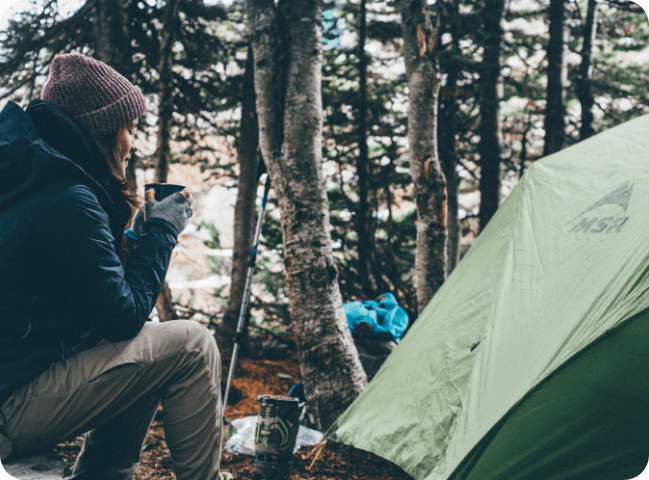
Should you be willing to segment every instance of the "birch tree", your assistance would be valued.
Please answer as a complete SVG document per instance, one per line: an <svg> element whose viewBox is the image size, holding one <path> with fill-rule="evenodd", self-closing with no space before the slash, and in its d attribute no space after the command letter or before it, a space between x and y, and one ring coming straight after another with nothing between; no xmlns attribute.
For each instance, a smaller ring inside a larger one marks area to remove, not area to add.
<svg viewBox="0 0 649 480"><path fill-rule="evenodd" d="M404 45L403 47L408 85L408 139L410 151L410 162L415 191L417 214L417 248L415 262L417 301L419 314L425 308L435 293L442 285L446 276L446 238L447 200L445 179L439 162L437 146L437 107L440 84L440 75L436 53L438 31L433 27L425 0L401 0L400 4Z"/></svg>
<svg viewBox="0 0 649 480"><path fill-rule="evenodd" d="M297 340L302 374L309 404L313 410L318 428L325 429L337 418L363 389L367 381L347 324L337 279L338 275L332 252L327 201L321 168L322 114L321 86L322 48L322 0L267 0L247 0L248 23L255 61L255 87L261 151L269 171L279 204L284 246L284 264L292 328Z"/></svg>
<svg viewBox="0 0 649 480"><path fill-rule="evenodd" d="M458 196L459 180L457 172L457 164L458 160L456 136L458 132L457 118L459 107L458 96L459 92L458 83L460 79L461 67L460 62L459 29L460 16L459 7L459 0L449 0L444 3L448 20L448 32L451 36L451 41L446 53L445 72L447 76L440 100L440 120L438 124L439 146L440 159L447 186L448 208L447 235L447 271L449 276L460 261L460 240L461 234L458 213Z"/></svg>

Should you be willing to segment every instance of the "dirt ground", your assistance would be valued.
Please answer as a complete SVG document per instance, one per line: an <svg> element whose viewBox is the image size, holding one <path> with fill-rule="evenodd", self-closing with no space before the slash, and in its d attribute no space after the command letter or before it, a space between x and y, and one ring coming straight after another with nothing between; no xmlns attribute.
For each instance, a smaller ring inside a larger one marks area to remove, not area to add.
<svg viewBox="0 0 649 480"><path fill-rule="evenodd" d="M373 454L344 445L328 441L316 459L318 451L313 447L303 447L294 455L289 480L332 480L336 479L371 480L411 480L412 478L397 466ZM257 414L257 397L262 394L286 395L293 384L301 380L299 366L296 353L291 353L286 360L254 360L243 358L238 360L236 374L233 381L234 391L231 395L236 404L227 406L226 415L229 420ZM171 480L175 479L168 449L164 440L164 433L161 420L155 420L151 427L143 449L140 465L132 480L166 479ZM253 457L229 454L223 447L222 470L232 473L236 480L256 480ZM82 437L58 446L56 451L65 461L70 472L82 443ZM223 375L226 379L230 362L228 352L222 354L224 369ZM226 435L223 442L225 446Z"/></svg>

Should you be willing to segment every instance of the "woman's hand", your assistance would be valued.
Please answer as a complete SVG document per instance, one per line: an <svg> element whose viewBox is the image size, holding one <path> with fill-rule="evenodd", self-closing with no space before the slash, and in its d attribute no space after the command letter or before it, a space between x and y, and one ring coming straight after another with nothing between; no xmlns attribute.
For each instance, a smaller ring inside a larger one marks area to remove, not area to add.
<svg viewBox="0 0 649 480"><path fill-rule="evenodd" d="M187 187L180 192L182 194L191 202L193 201L192 195L192 191L193 191L192 187Z"/></svg>
<svg viewBox="0 0 649 480"><path fill-rule="evenodd" d="M148 190L145 194L144 213L144 219L147 221L152 218L158 218L166 221L172 225L177 231L179 235L186 227L189 219L193 214L191 207L191 203L192 191L189 187L181 191L173 194L158 202L154 199L155 195L153 189Z"/></svg>

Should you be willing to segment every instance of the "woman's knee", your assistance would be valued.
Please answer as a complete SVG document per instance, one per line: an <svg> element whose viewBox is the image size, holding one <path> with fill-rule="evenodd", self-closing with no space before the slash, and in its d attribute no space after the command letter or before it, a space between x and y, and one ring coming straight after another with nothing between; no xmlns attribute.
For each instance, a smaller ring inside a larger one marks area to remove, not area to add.
<svg viewBox="0 0 649 480"><path fill-rule="evenodd" d="M189 320L179 320L180 324L186 331L188 348L195 351L200 351L206 358L212 370L220 369L220 356L214 336L206 327L197 322Z"/></svg>
<svg viewBox="0 0 649 480"><path fill-rule="evenodd" d="M198 352L205 356L210 364L215 367L220 367L220 357L217 345L213 335L208 329L196 321L188 320L174 320L169 322L149 324L145 335L151 335L154 342L159 344L160 350L159 354L165 356L173 352L180 354L184 352Z"/></svg>
<svg viewBox="0 0 649 480"><path fill-rule="evenodd" d="M168 323L173 324L184 332L187 345L190 349L199 349L208 352L214 351L218 356L218 349L214 337L208 328L195 321L189 320L176 320Z"/></svg>
<svg viewBox="0 0 649 480"><path fill-rule="evenodd" d="M210 381L214 388L218 389L221 375L221 360L217 345L214 337L208 329L197 322L189 320L175 320L164 324L176 324L172 327L182 333L184 340L184 344L180 346L177 359L180 365L186 365L192 372L196 368L204 371L211 380Z"/></svg>

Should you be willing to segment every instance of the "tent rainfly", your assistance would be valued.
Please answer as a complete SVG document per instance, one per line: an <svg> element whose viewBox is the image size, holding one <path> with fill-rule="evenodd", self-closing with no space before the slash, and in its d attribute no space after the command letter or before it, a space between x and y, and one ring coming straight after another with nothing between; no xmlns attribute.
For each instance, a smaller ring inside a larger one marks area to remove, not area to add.
<svg viewBox="0 0 649 480"><path fill-rule="evenodd" d="M649 114L623 124L534 163L490 221L473 246L365 390L335 423L337 440L367 450L396 463L417 480L613 480L634 478L644 470L649 456Z"/></svg>

